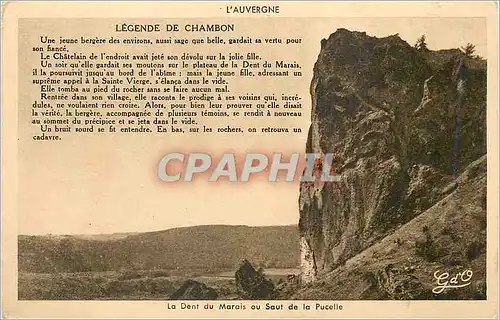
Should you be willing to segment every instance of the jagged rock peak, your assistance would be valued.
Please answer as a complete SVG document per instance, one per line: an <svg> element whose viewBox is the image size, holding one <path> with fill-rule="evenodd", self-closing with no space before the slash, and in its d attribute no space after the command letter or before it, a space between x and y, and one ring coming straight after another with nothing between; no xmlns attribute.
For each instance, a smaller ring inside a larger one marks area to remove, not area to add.
<svg viewBox="0 0 500 320"><path fill-rule="evenodd" d="M399 225L406 223L438 201L441 190L451 177L456 109L458 98L457 62L467 61L467 83L461 87L466 95L462 105L460 142L468 147L460 150L458 167L463 168L486 152L486 70L483 61L463 57L456 49L433 51L420 51L406 43L397 34L382 38L373 37L361 32L339 29L321 42L321 50L316 61L310 88L312 102L311 123L306 148L307 153L333 153L335 172L341 176L341 181L320 186L301 186L299 202L300 214L299 228L301 235L302 282L309 282L339 265L385 235Z"/></svg>

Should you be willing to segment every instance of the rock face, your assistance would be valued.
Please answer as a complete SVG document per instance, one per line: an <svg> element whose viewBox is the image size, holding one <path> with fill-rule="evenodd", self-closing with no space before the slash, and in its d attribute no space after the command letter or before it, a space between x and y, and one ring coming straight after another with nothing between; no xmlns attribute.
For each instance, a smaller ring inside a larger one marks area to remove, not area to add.
<svg viewBox="0 0 500 320"><path fill-rule="evenodd" d="M175 300L216 300L218 296L217 292L212 288L209 287L202 283L192 280L187 280L179 289L170 296L170 299Z"/></svg>
<svg viewBox="0 0 500 320"><path fill-rule="evenodd" d="M384 38L371 37L363 33L339 29L327 39L322 40L320 53L316 62L310 89L312 100L312 114L306 152L322 154L333 153L335 173L341 176L341 182L331 182L321 185L301 185L299 204L300 210L301 259L302 283L313 282L318 276L335 268L432 206L443 197L442 189L452 182L453 153L459 150L457 163L459 171L486 153L486 62L480 59L464 58L459 50L419 51L395 35ZM457 112L460 120L460 149L454 143ZM466 65L466 81L461 83L459 68ZM460 89L465 93L462 106L457 110Z"/></svg>

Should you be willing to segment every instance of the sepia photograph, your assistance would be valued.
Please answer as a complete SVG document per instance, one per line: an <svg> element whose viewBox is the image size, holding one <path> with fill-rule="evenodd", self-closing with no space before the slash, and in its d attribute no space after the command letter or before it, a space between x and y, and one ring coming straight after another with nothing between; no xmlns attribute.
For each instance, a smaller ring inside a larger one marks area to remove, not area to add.
<svg viewBox="0 0 500 320"><path fill-rule="evenodd" d="M85 235L20 235L18 239L19 299L178 299L182 300L283 299L317 300L375 299L414 300L441 299L486 299L486 178L486 100L487 60L476 54L472 42L461 48L429 50L423 33L412 46L396 34L381 38L371 36L366 33L340 28L320 42L321 49L315 64L311 82L312 118L305 148L307 153L334 154L333 169L341 181L318 183L300 182L299 217L296 225L254 227L233 225L198 225L152 232ZM468 286L465 290L446 290L446 283L457 275L459 284ZM434 289L436 277L443 283L442 289Z"/></svg>

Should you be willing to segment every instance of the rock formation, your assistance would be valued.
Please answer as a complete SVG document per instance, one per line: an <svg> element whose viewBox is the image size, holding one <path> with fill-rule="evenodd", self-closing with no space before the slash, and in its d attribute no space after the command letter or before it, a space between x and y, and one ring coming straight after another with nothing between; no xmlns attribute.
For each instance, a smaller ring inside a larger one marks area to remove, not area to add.
<svg viewBox="0 0 500 320"><path fill-rule="evenodd" d="M322 39L320 52L315 66L310 89L312 100L311 124L306 149L308 153L333 153L335 173L341 176L341 181L317 185L301 185L299 202L300 212L301 257L302 283L308 283L334 269L428 209L445 196L442 189L452 182L451 175L458 79L455 71L462 55L459 50L445 50L420 52L397 36L378 38L369 36L365 33L339 29L327 39ZM458 167L461 172L470 163L486 153L486 61L479 59L466 59L467 79L464 90L465 96L460 112L460 149Z"/></svg>

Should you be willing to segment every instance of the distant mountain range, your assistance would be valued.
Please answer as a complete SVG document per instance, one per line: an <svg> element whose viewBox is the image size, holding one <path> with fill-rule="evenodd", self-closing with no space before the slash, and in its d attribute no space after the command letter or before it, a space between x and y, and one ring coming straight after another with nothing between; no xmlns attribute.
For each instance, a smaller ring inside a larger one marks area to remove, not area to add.
<svg viewBox="0 0 500 320"><path fill-rule="evenodd" d="M254 264L269 268L290 268L297 267L299 263L299 239L297 226L273 226L259 227L216 225L207 225L172 229L143 233L126 233L106 235L87 235L37 236L19 235L18 240L18 253L19 271L40 273L108 271L170 269L180 273L216 271L234 269L243 259L247 259Z"/></svg>

